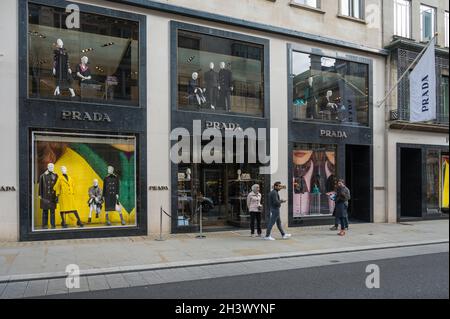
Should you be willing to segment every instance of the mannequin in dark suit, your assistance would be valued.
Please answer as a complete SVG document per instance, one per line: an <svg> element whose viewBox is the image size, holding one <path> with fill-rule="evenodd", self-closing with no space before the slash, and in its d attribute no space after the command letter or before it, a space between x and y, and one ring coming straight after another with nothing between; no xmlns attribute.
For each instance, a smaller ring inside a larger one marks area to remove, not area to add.
<svg viewBox="0 0 450 319"><path fill-rule="evenodd" d="M227 111L231 111L231 93L232 93L234 89L232 85L232 73L230 70L226 69L226 65L225 62L221 62L220 64L219 79L219 106Z"/></svg>

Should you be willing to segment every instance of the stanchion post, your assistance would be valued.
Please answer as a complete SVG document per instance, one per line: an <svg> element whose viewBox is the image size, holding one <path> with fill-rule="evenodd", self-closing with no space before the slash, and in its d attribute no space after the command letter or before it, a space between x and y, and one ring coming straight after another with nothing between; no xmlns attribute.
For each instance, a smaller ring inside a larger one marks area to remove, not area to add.
<svg viewBox="0 0 450 319"><path fill-rule="evenodd" d="M203 235L202 230L202 219L203 221L202 216L202 202L200 202L200 223L199 221L200 229L200 235L196 236L196 238L201 239L203 239L207 237Z"/></svg>
<svg viewBox="0 0 450 319"><path fill-rule="evenodd" d="M161 205L160 210L160 233L159 238L156 239L156 241L164 241L164 240L162 236L162 221L163 209Z"/></svg>

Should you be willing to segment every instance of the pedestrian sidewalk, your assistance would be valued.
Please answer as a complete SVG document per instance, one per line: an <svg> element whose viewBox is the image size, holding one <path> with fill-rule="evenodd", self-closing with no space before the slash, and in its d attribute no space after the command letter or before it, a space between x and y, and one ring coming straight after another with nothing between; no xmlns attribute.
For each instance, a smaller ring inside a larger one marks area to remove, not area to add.
<svg viewBox="0 0 450 319"><path fill-rule="evenodd" d="M88 239L13 243L0 241L0 283L67 277L66 266L70 264L78 264L82 275L112 274L126 272L184 267L198 265L205 265L301 256L358 251L439 243L449 243L449 220L438 220L393 224L352 224L347 236L342 238L337 235L337 231L330 231L328 226L322 226L288 229L293 237L287 240L266 241L259 238L251 238L247 230L213 233L206 233L206 239L197 239L195 234L187 234L167 235L165 241L155 241L156 236L97 239ZM279 234L274 230L275 238L280 239Z"/></svg>

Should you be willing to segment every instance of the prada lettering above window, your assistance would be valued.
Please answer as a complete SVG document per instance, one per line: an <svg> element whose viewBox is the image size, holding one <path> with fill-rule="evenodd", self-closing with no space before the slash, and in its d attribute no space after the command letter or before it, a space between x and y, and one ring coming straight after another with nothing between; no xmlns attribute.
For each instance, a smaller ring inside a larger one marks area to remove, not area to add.
<svg viewBox="0 0 450 319"><path fill-rule="evenodd" d="M88 121L91 122L111 122L111 118L110 117L107 113L91 112L68 111L62 111L61 114L61 118L64 120Z"/></svg>
<svg viewBox="0 0 450 319"><path fill-rule="evenodd" d="M79 12L79 24L67 25L66 20L71 13L62 8L39 5L30 3L28 7L29 11L28 20L28 76L29 98L38 98L138 106L139 101L139 22L83 12Z"/></svg>

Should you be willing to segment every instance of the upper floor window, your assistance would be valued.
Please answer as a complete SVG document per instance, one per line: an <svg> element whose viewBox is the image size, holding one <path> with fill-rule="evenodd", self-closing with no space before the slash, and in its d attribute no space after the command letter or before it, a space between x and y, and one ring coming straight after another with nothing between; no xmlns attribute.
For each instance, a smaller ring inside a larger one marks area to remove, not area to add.
<svg viewBox="0 0 450 319"><path fill-rule="evenodd" d="M450 32L449 27L449 13L447 10L445 13L445 47L449 47L450 46L449 41Z"/></svg>
<svg viewBox="0 0 450 319"><path fill-rule="evenodd" d="M126 20L95 14L80 12L80 23L79 28L68 28L66 24L67 13L64 8L59 8L34 4L30 3L28 21L28 62L29 66L28 82L29 98L62 99L76 101L115 104L138 106L139 100L139 22Z"/></svg>
<svg viewBox="0 0 450 319"><path fill-rule="evenodd" d="M178 72L177 76L178 84L177 100L179 109L224 113L238 113L259 116L264 116L264 49L263 45L227 38L183 30L178 30L177 68Z"/></svg>
<svg viewBox="0 0 450 319"><path fill-rule="evenodd" d="M357 125L368 125L369 121L369 69L367 64L352 62L323 56L304 53L294 51L292 57L293 71L292 69L293 83L293 100L292 104L293 114L293 118L297 120L308 120L350 124Z"/></svg>
<svg viewBox="0 0 450 319"><path fill-rule="evenodd" d="M401 37L410 38L411 36L411 0L394 0L394 34Z"/></svg>
<svg viewBox="0 0 450 319"><path fill-rule="evenodd" d="M302 5L311 7L319 9L321 4L320 5L321 0L293 0L292 3Z"/></svg>
<svg viewBox="0 0 450 319"><path fill-rule="evenodd" d="M341 15L352 17L358 19L364 19L364 0L340 0L340 11Z"/></svg>
<svg viewBox="0 0 450 319"><path fill-rule="evenodd" d="M420 8L420 12L421 16L420 20L421 34L421 41L428 41L432 39L433 38L436 31L436 9L425 5L421 5Z"/></svg>

